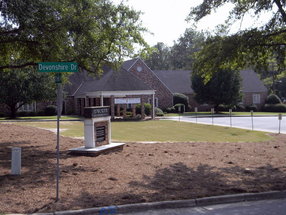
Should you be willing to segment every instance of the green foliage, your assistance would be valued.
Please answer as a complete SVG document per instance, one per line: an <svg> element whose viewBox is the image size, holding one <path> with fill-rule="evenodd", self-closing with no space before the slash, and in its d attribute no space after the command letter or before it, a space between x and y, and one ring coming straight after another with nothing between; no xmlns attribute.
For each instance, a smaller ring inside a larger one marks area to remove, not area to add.
<svg viewBox="0 0 286 215"><path fill-rule="evenodd" d="M155 115L158 116L164 116L164 114L162 110L160 108L156 107L155 110Z"/></svg>
<svg viewBox="0 0 286 215"><path fill-rule="evenodd" d="M194 71L203 75L206 80L209 80L213 73L221 69L229 68L236 69L247 67L254 67L259 71L265 70L268 71L273 69L279 73L285 71L286 63L285 59L286 51L286 33L285 29L286 19L286 13L285 9L286 3L284 0L269 0L259 1L247 0L243 1L221 0L204 0L201 4L191 10L189 17L189 20L193 20L196 22L210 14L218 8L228 3L232 3L234 6L230 12L225 25L219 29L216 33L206 39L201 48L194 56L195 60L193 67ZM271 12L272 16L264 26L258 27L253 27L252 29L242 30L232 34L233 35L228 35L229 27L236 21L242 21L245 14L253 12L253 15L258 17L267 12Z"/></svg>
<svg viewBox="0 0 286 215"><path fill-rule="evenodd" d="M197 74L193 72L192 79L192 87L195 92L195 97L196 101L202 104L207 103L215 106L215 109L217 109L217 106L221 104L226 105L235 105L239 102L241 98L240 91L240 75L238 71L222 70L216 72L212 78L206 84L204 78Z"/></svg>
<svg viewBox="0 0 286 215"><path fill-rule="evenodd" d="M57 110L56 106L52 105L47 105L49 106L45 107L44 112L45 116L52 116L57 115Z"/></svg>
<svg viewBox="0 0 286 215"><path fill-rule="evenodd" d="M21 70L5 71L0 72L0 103L5 104L9 107L10 111L10 117L14 118L17 111L22 105L31 103L34 101L42 101L51 99L55 98L55 90L54 77L49 74L43 73L39 73L31 69L25 69Z"/></svg>
<svg viewBox="0 0 286 215"><path fill-rule="evenodd" d="M177 114L178 113L183 113L184 112L185 104L179 103L173 106L175 109Z"/></svg>
<svg viewBox="0 0 286 215"><path fill-rule="evenodd" d="M167 108L166 111L168 113L177 113L177 111L174 106Z"/></svg>
<svg viewBox="0 0 286 215"><path fill-rule="evenodd" d="M283 113L281 112L285 113L286 111L286 105L284 104L265 104L263 108L263 111L268 112L279 112Z"/></svg>
<svg viewBox="0 0 286 215"><path fill-rule="evenodd" d="M152 105L148 103L144 103L144 111L145 115L149 116L150 114L151 116L152 106ZM141 104L137 104L136 107L136 114L141 114Z"/></svg>
<svg viewBox="0 0 286 215"><path fill-rule="evenodd" d="M249 105L245 107L245 110L248 111L252 111L256 112L258 108L257 107L257 106L253 104L254 105Z"/></svg>
<svg viewBox="0 0 286 215"><path fill-rule="evenodd" d="M179 93L175 93L173 96L173 103L174 105L179 104L184 104L187 112L189 105L189 99L186 95Z"/></svg>
<svg viewBox="0 0 286 215"><path fill-rule="evenodd" d="M204 40L203 34L194 30L190 28L191 29L186 29L185 33L176 41L172 47L167 47L163 42L158 43L153 47L153 51L148 55L144 57L145 62L151 69L155 70L186 69L190 69L193 62L192 54L198 50L201 42Z"/></svg>
<svg viewBox="0 0 286 215"><path fill-rule="evenodd" d="M280 99L277 95L273 94L272 94L268 96L265 102L267 104L281 104L282 103Z"/></svg>
<svg viewBox="0 0 286 215"><path fill-rule="evenodd" d="M11 68L21 68L31 65L35 66L38 62L45 61L74 61L78 62L80 67L90 71L97 71L107 62L118 62L124 57L132 55L134 51L133 45L136 44L140 47L144 48L148 47L141 34L147 30L141 26L140 13L126 6L122 3L118 5L113 4L111 0L80 0L76 1L68 0L57 0L49 1L27 0L23 1L15 0L3 0L0 4L0 48L1 52L0 59L1 64L0 69Z"/></svg>

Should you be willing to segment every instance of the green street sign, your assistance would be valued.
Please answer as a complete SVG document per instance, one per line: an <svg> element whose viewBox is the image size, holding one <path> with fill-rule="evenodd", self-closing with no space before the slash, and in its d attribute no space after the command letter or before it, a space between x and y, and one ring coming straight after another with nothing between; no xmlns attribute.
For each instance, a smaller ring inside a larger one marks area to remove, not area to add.
<svg viewBox="0 0 286 215"><path fill-rule="evenodd" d="M38 72L78 72L78 64L74 62L42 62L38 63Z"/></svg>

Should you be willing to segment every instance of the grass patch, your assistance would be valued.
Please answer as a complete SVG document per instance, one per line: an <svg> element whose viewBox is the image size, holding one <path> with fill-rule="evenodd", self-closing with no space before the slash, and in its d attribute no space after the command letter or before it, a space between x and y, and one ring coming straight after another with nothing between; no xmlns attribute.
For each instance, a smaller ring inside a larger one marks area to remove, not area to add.
<svg viewBox="0 0 286 215"><path fill-rule="evenodd" d="M112 122L112 137L113 141L126 141L130 142L135 141L140 141L181 142L261 142L271 140L272 138L264 132L247 130L234 128L217 126L197 124L163 120L165 121L158 121L123 122ZM61 135L72 137L83 137L83 122L60 122L60 128L65 130L61 132ZM18 122L14 124L52 129L56 129L56 122Z"/></svg>

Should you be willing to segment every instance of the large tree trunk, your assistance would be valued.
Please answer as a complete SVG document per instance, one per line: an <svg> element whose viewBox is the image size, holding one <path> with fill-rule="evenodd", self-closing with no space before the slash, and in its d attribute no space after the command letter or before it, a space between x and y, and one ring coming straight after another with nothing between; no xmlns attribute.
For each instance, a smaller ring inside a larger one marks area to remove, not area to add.
<svg viewBox="0 0 286 215"><path fill-rule="evenodd" d="M10 111L10 117L11 119L15 119L16 117L17 108L16 107L17 104L13 105L9 105Z"/></svg>

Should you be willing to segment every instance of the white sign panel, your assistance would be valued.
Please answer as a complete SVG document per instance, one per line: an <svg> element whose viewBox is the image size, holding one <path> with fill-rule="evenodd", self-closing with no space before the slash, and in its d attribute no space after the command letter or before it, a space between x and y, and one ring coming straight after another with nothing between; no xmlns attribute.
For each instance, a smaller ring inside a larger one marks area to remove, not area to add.
<svg viewBox="0 0 286 215"><path fill-rule="evenodd" d="M137 104L141 103L141 102L140 98L116 98L115 100L115 104Z"/></svg>

